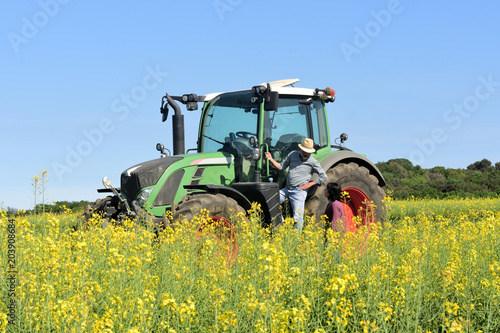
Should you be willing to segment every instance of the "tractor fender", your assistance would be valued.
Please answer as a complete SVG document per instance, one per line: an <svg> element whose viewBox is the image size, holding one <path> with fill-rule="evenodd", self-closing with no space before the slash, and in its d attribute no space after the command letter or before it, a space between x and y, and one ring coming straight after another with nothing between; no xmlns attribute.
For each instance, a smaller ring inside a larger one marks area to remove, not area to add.
<svg viewBox="0 0 500 333"><path fill-rule="evenodd" d="M360 154L351 151L347 151L343 151L333 152L325 158L321 160L320 165L321 163L322 168L326 171L340 163L348 163L353 162L359 165L367 168L378 180L378 185L382 187L386 184L385 180L382 174L376 166L369 160L364 156Z"/></svg>
<svg viewBox="0 0 500 333"><path fill-rule="evenodd" d="M210 184L205 184L203 185L184 185L184 188L188 190L199 190L203 191L207 193L212 193L216 194L219 193L224 195L233 199L243 208L247 211L251 208L251 202L239 191L233 188L227 186L223 186Z"/></svg>

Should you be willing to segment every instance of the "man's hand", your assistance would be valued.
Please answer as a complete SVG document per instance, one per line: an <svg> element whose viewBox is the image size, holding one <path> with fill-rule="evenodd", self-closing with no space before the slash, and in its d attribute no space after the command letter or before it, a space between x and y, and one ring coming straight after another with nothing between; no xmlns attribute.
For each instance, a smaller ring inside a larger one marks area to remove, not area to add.
<svg viewBox="0 0 500 333"><path fill-rule="evenodd" d="M280 164L274 160L270 152L266 151L265 154L265 158L267 158L273 165L276 169L279 169L280 168Z"/></svg>
<svg viewBox="0 0 500 333"><path fill-rule="evenodd" d="M314 181L311 181L305 184L300 187L301 190L306 190L314 185L315 185L318 183Z"/></svg>

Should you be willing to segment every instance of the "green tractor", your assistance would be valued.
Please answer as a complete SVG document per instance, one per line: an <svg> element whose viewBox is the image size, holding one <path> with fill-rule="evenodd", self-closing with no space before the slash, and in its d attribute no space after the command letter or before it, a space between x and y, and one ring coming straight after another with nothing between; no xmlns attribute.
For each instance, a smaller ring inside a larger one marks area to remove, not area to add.
<svg viewBox="0 0 500 333"><path fill-rule="evenodd" d="M333 146L330 140L326 104L335 101L335 93L331 88L321 89L309 89L292 87L300 80L294 79L260 84L246 90L204 95L188 94L177 96L164 95L161 105L162 122L167 120L169 109L173 109L173 155L167 153L165 148L160 142L155 148L162 154L159 158L132 166L121 174L121 187L116 189L104 176L103 183L105 188L97 192L113 192L110 196L99 200L89 209L88 213L100 212L105 219L119 221L126 216L130 218L147 215L157 223L171 223L185 218L189 220L203 209L208 209L211 218L229 224L237 213L246 214L253 202L259 203L263 213L262 226L279 225L282 221L282 208L279 201L279 189L285 185L286 172L278 172L263 155L269 151L279 163L307 137L314 140L316 151L313 155L320 163L327 174L328 180L338 182L349 197L345 202L350 216L358 216L357 222L382 221L384 212L383 204L385 180L377 167L364 156L354 152L344 146L347 135L343 133ZM178 103L184 104L188 111L195 111L202 104L196 149L185 150L184 131L184 118ZM314 214L318 220L327 205L323 192L326 183L321 186L314 186L309 189L306 204L306 214ZM169 210L173 215L173 219L167 218Z"/></svg>

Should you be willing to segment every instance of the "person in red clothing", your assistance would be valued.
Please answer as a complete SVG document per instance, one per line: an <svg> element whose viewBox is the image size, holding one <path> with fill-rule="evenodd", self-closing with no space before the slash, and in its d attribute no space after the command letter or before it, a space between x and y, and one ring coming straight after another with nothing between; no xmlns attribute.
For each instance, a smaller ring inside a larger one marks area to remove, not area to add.
<svg viewBox="0 0 500 333"><path fill-rule="evenodd" d="M325 197L330 201L326 208L324 214L328 217L328 221L333 229L335 231L339 232L343 234L347 229L345 216L343 208L341 202L340 203L341 190L340 186L336 182L331 182L327 184L324 193Z"/></svg>

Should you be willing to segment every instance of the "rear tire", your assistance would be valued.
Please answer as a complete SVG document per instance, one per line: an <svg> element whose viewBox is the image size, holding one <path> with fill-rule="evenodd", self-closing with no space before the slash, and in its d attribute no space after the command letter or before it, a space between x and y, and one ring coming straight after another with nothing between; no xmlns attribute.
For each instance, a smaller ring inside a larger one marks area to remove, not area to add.
<svg viewBox="0 0 500 333"><path fill-rule="evenodd" d="M374 204L375 220L378 222L383 222L385 218L385 206L383 201L385 194L383 190L378 184L378 179L365 167L352 162L350 163L341 163L332 168L327 171L328 180L323 185L319 187L306 203L305 209L311 214L316 214L316 220L320 222L320 216L324 214L324 210L328 204L328 200L324 195L324 191L328 182L337 182L343 190L347 189L351 197L351 204L354 215L359 215L359 206L365 197Z"/></svg>

